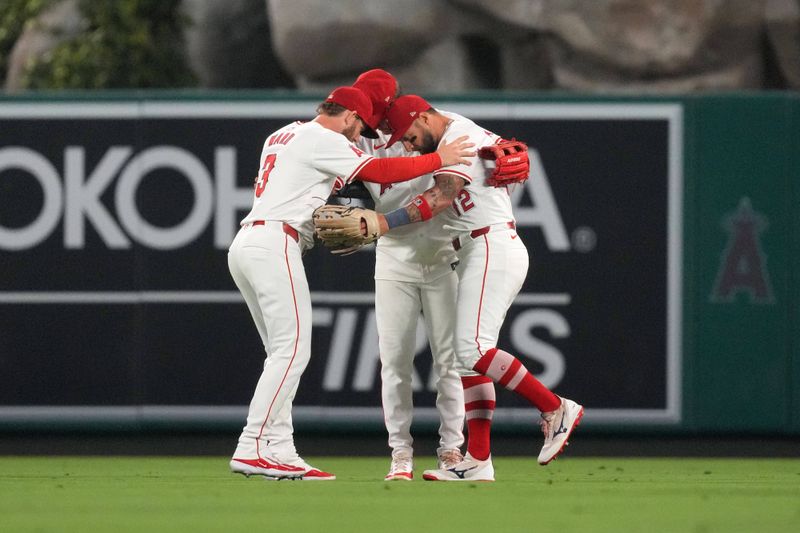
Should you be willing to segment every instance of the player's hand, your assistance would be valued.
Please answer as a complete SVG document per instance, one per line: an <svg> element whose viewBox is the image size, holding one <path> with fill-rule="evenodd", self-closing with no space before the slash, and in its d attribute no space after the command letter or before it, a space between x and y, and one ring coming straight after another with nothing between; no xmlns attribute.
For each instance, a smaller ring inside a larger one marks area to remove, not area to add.
<svg viewBox="0 0 800 533"><path fill-rule="evenodd" d="M442 166L447 166L459 164L471 165L471 162L466 158L475 156L477 152L469 150L475 144L467 141L469 137L465 135L460 137L449 143L445 144L441 144L437 151L442 161Z"/></svg>

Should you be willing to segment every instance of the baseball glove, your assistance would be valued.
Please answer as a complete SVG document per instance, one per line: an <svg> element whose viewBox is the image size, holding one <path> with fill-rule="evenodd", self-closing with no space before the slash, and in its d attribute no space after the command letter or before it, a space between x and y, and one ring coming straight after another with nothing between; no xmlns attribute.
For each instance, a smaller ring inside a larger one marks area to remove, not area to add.
<svg viewBox="0 0 800 533"><path fill-rule="evenodd" d="M481 158L495 161L495 167L491 176L487 179L487 183L495 187L501 187L515 183L521 183L529 179L530 165L526 144L513 138L509 140L501 140L496 144L480 148L478 154Z"/></svg>
<svg viewBox="0 0 800 533"><path fill-rule="evenodd" d="M378 214L374 211L359 207L351 207L339 205L323 205L315 210L313 214L313 220L316 235L323 243L327 247L332 249L332 253L339 255L348 255L356 251L363 246L377 240L380 235L380 230Z"/></svg>

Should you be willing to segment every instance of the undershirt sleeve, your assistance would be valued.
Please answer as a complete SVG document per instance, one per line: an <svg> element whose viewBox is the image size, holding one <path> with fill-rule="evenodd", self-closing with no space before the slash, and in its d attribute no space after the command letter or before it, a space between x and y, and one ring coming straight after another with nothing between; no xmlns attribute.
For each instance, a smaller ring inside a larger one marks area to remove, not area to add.
<svg viewBox="0 0 800 533"><path fill-rule="evenodd" d="M375 158L367 162L356 174L352 179L376 183L386 184L406 181L430 173L440 168L442 162L439 153L434 153L413 157Z"/></svg>

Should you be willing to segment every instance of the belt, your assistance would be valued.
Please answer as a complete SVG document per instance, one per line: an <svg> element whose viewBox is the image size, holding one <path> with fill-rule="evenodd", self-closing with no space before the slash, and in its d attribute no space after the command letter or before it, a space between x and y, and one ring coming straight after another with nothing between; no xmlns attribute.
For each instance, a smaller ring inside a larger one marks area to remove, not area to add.
<svg viewBox="0 0 800 533"><path fill-rule="evenodd" d="M469 237L473 239L485 234L489 232L492 226L486 226L481 228L473 230L469 233ZM457 252L462 246L461 238L457 237L452 242L453 247ZM515 221L510 221L506 223L507 227L511 229L516 229Z"/></svg>
<svg viewBox="0 0 800 533"><path fill-rule="evenodd" d="M285 233L291 237L297 242L299 242L299 235L297 231L292 227L284 222L282 225L282 229L284 233ZM261 226L266 224L266 220L256 220L249 224L255 226Z"/></svg>

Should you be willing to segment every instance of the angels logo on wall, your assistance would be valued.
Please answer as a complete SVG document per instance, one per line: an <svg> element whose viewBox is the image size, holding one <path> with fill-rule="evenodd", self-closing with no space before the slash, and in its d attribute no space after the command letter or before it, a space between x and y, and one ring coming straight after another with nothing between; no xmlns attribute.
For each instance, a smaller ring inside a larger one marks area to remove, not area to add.
<svg viewBox="0 0 800 533"><path fill-rule="evenodd" d="M752 209L751 200L743 196L736 211L724 217L722 225L729 234L728 242L722 254L719 268L710 299L716 303L725 303L732 302L740 292L747 294L751 303L764 304L774 303L773 292L767 267L767 257L761 246L760 235L769 226L766 217Z"/></svg>

